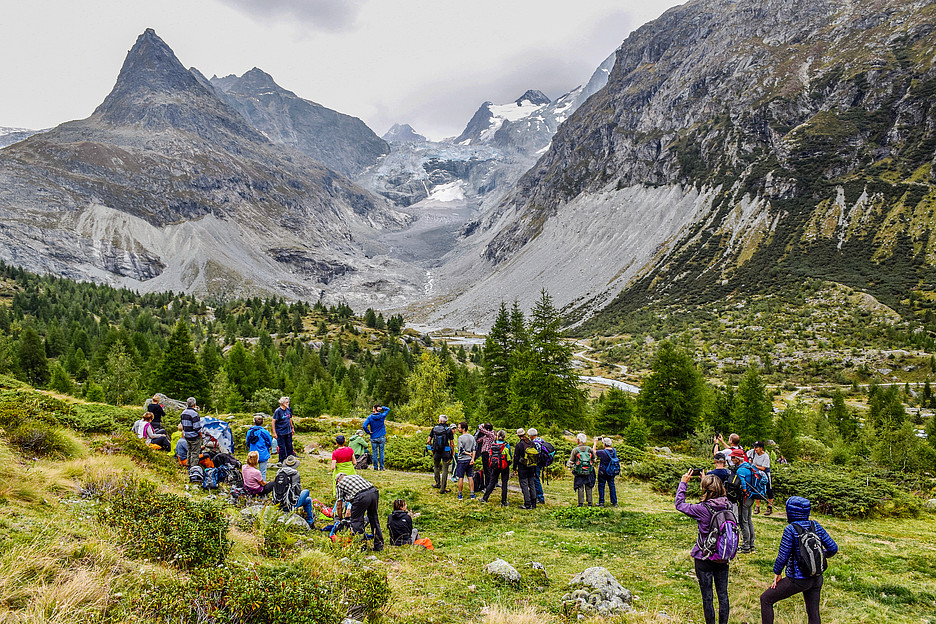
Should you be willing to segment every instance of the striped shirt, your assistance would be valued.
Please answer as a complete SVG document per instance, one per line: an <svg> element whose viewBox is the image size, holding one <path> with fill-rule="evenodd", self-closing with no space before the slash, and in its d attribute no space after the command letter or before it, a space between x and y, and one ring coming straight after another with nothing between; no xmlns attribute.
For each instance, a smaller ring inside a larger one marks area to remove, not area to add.
<svg viewBox="0 0 936 624"><path fill-rule="evenodd" d="M359 494L371 488L376 487L359 475L346 475L337 483L336 490L338 499L346 502L350 502Z"/></svg>

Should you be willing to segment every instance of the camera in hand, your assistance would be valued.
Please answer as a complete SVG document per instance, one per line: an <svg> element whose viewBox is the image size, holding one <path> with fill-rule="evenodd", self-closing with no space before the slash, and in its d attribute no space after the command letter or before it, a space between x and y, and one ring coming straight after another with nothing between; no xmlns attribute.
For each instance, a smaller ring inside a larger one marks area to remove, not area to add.
<svg viewBox="0 0 936 624"><path fill-rule="evenodd" d="M692 470L692 476L700 476L704 473L703 469L699 468L695 468L693 469Z"/></svg>

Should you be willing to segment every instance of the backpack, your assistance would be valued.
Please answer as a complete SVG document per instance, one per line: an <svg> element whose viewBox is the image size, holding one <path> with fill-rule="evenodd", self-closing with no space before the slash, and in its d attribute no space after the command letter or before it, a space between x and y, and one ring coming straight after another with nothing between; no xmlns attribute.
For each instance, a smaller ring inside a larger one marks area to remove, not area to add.
<svg viewBox="0 0 936 624"><path fill-rule="evenodd" d="M589 449L577 449L573 462L572 470L575 475L582 476L590 475L594 470L592 463L592 456Z"/></svg>
<svg viewBox="0 0 936 624"><path fill-rule="evenodd" d="M621 472L621 468L619 458L617 457L615 449L606 449L609 457L609 461L604 473L608 476L618 476Z"/></svg>
<svg viewBox="0 0 936 624"><path fill-rule="evenodd" d="M556 450L554 446L541 438L539 438L533 441L539 453L539 468L545 468L551 465L555 459Z"/></svg>
<svg viewBox="0 0 936 624"><path fill-rule="evenodd" d="M210 468L204 472L204 477L201 485L202 489L208 490L213 489L217 489L220 482L224 478L223 471L223 467Z"/></svg>
<svg viewBox="0 0 936 624"><path fill-rule="evenodd" d="M489 468L500 470L507 469L509 466L509 462L507 458L507 443L502 441L496 441L492 444L489 456Z"/></svg>
<svg viewBox="0 0 936 624"><path fill-rule="evenodd" d="M452 448L449 439L449 432L448 428L443 428L438 425L432 428L432 449L433 453L447 454L451 454Z"/></svg>
<svg viewBox="0 0 936 624"><path fill-rule="evenodd" d="M273 482L272 499L273 503L279 505L280 509L285 512L289 512L295 508L300 493L298 485L293 487L291 476L280 470L276 475Z"/></svg>
<svg viewBox="0 0 936 624"><path fill-rule="evenodd" d="M251 429L247 437L248 449L249 451L249 447L254 445L258 443L259 439L255 429Z"/></svg>
<svg viewBox="0 0 936 624"><path fill-rule="evenodd" d="M790 523L794 528L796 536L793 552L799 570L807 576L814 576L821 575L827 567L827 561L825 553L825 548L815 529L814 521L810 521L810 528L806 529L800 526L795 522Z"/></svg>
<svg viewBox="0 0 936 624"><path fill-rule="evenodd" d="M199 465L196 465L188 468L189 481L192 483L201 483L204 481L205 473L203 467Z"/></svg>
<svg viewBox="0 0 936 624"><path fill-rule="evenodd" d="M744 494L742 486L742 481L736 470L730 469L730 475L724 483L726 491L726 495L729 501L736 504L741 504Z"/></svg>
<svg viewBox="0 0 936 624"><path fill-rule="evenodd" d="M522 459L524 466L531 468L535 468L539 462L539 451L534 443L530 443L525 449Z"/></svg>
<svg viewBox="0 0 936 624"><path fill-rule="evenodd" d="M750 479L740 478L742 489L747 496L756 500L767 500L767 478L758 469L751 467L750 469L751 475Z"/></svg>
<svg viewBox="0 0 936 624"><path fill-rule="evenodd" d="M715 511L704 501L702 504L710 511L710 524L708 533L704 536L700 533L697 539L697 545L705 559L723 562L732 561L736 556L738 551L740 534L737 519L731 507Z"/></svg>

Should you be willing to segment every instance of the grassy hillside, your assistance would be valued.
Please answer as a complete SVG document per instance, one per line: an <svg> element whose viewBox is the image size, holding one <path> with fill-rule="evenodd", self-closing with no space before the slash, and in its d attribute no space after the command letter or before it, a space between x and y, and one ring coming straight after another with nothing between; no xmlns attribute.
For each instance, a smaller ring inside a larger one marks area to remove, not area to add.
<svg viewBox="0 0 936 624"><path fill-rule="evenodd" d="M127 545L116 528L101 522L101 507L115 504L106 492L121 488L134 476L156 483L162 500L173 494L187 501L211 498L200 490L188 488L183 474L164 455L146 450L126 435L67 429L70 446L62 453L40 458L24 452L4 430L0 439L0 622L153 621L157 608L184 594L183 589L238 569L263 570L255 583L263 591L275 592L275 574L304 574L327 589L326 596L341 596L342 587L380 587L385 574L391 595L373 618L391 622L561 622L560 601L571 576L590 566L604 565L636 596L637 613L611 621L630 622L656 621L663 611L679 623L702 619L689 551L696 525L673 509L672 498L637 480L619 479L618 509L577 509L569 477L553 480L547 488L547 505L533 512L439 495L429 474L392 470L364 475L380 488L381 518L387 518L393 498L404 497L419 515L415 526L436 545L434 551L411 548L387 548L373 562L355 548L335 546L321 532L294 533L242 520L238 509L213 498L205 509L230 519L230 549L223 569L186 570L144 554L138 543ZM823 618L827 623L866 622L885 616L893 622L936 622L936 517L926 512L918 517L851 519L816 516L840 545L840 555L832 559L823 594ZM784 523L782 515L755 517L758 552L733 563L730 589L733 622L758 622L758 595L770 580L772 562ZM358 420L321 417L304 426L296 447L305 449L300 470L304 486L327 505L333 501L326 461L315 449L326 448L335 431L357 428ZM483 566L499 556L519 569L524 579L518 588L500 585L482 573ZM411 454L424 433L410 425L391 426L391 449ZM790 600L779 606L780 622L803 621L802 602ZM319 621L310 612L282 616L282 621ZM547 567L548 583L527 564L535 560ZM201 621L221 621L208 600ZM20 397L40 401L38 393L22 388ZM515 506L522 498L511 491L510 502Z"/></svg>

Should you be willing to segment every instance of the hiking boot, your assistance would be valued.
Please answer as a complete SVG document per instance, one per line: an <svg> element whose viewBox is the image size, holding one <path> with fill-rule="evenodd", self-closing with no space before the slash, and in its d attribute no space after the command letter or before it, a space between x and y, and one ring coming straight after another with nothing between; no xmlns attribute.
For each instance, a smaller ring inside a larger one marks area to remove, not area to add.
<svg viewBox="0 0 936 624"><path fill-rule="evenodd" d="M754 514L758 514L760 513L760 509L759 506L757 507L755 507L753 511Z"/></svg>
<svg viewBox="0 0 936 624"><path fill-rule="evenodd" d="M772 505L767 505L766 511L765 512L765 516L768 516L772 514L773 510L773 509Z"/></svg>
<svg viewBox="0 0 936 624"><path fill-rule="evenodd" d="M440 490L440 494L441 492L442 494L451 492L451 489L447 488L443 490Z"/></svg>
<svg viewBox="0 0 936 624"><path fill-rule="evenodd" d="M432 487L436 489L440 489L440 487L441 487L439 483L436 483L431 486Z"/></svg>

